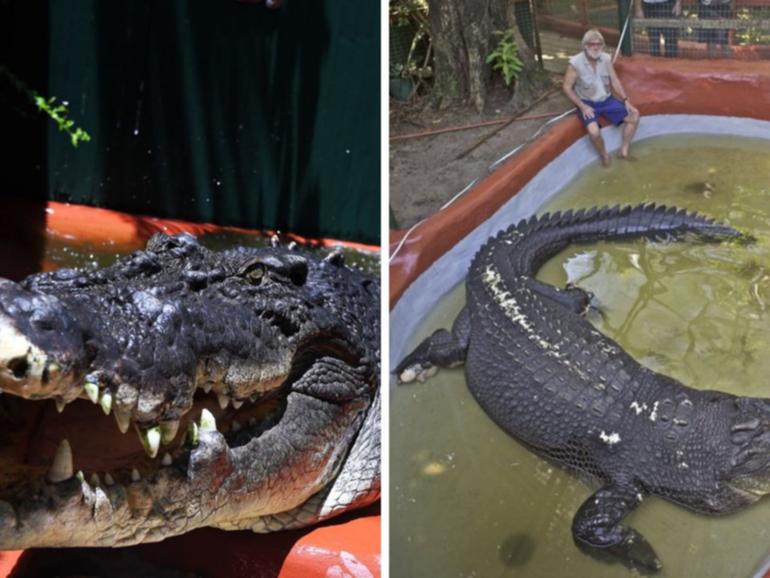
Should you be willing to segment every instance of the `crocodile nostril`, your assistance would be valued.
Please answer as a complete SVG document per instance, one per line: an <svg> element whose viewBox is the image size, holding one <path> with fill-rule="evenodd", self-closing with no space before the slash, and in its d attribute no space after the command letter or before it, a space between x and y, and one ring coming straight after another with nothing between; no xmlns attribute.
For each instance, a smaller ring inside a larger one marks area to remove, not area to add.
<svg viewBox="0 0 770 578"><path fill-rule="evenodd" d="M26 377L30 368L29 363L26 356L22 357L18 357L10 360L7 364L8 369L12 372L13 376L18 379L22 379Z"/></svg>
<svg viewBox="0 0 770 578"><path fill-rule="evenodd" d="M49 315L44 315L36 314L32 316L31 321L34 328L40 331L48 332L52 331L56 329L56 324L53 318Z"/></svg>

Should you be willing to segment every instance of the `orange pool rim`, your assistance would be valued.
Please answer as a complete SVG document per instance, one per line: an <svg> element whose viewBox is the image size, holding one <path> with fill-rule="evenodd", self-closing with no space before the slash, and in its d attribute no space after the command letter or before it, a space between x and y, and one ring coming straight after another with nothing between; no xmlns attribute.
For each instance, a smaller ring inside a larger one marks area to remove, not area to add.
<svg viewBox="0 0 770 578"><path fill-rule="evenodd" d="M380 558L381 518L378 503L357 512L352 512L313 528L262 535L249 532L227 532L205 528L158 543L131 547L131 555L151 563L193 572L203 572L212 578L249 578L253 576L275 575L279 578L302 578L332 575L349 575L355 570L375 578L380 577ZM128 214L110 210L66 203L48 202L42 204L22 201L14 204L12 216L15 232L3 231L6 250L13 249L10 243L21 244L44 231L17 233L33 223L44 226L46 237L88 244L90 249L114 252L125 252L142 248L152 234L159 232L174 234L186 232L196 235L225 232L271 237L274 231L261 231ZM53 551L37 550L0 552L0 578L6 578L18 571L24 576L31 576L18 569L35 556L44 556ZM280 233L278 238L284 244L294 241L300 244L319 247L341 246L371 252L379 251L380 247L330 239L314 240L291 234ZM54 263L42 262L42 269L56 268ZM103 555L108 556L110 551L105 549Z"/></svg>

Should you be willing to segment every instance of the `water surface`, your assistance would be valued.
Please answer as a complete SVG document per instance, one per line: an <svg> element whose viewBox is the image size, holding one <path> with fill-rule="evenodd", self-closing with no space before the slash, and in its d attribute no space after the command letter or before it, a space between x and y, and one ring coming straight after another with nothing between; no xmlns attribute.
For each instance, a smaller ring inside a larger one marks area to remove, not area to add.
<svg viewBox="0 0 770 578"><path fill-rule="evenodd" d="M635 162L615 161L609 169L591 166L541 212L598 205L655 202L696 210L725 221L759 239L754 246L650 243L639 242L572 247L547 263L538 278L561 287L567 279L594 293L601 313L590 316L595 325L648 367L677 378L693 387L770 397L770 141L694 135L656 138L638 144L634 149ZM636 575L620 566L600 563L581 553L573 544L570 528L573 514L593 491L569 474L526 451L490 421L468 393L462 369L443 370L428 383L399 387L391 399L391 572L393 576L502 577L611 577ZM750 576L770 551L770 498L736 515L718 518L699 515L652 497L625 520L650 540L664 564L662 576L733 577ZM438 327L448 327L465 301L462 285L440 302L409 342L413 345Z"/></svg>

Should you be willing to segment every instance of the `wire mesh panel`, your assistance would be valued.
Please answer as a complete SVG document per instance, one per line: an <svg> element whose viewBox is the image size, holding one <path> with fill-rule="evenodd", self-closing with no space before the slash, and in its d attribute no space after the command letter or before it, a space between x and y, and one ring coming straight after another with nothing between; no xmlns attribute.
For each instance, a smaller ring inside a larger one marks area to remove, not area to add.
<svg viewBox="0 0 770 578"><path fill-rule="evenodd" d="M623 44L634 53L665 57L700 58L770 59L770 0L537 0L536 5L541 32L553 31L579 39L588 28L599 28L610 45L620 41L620 34L628 18L628 30Z"/></svg>
<svg viewBox="0 0 770 578"><path fill-rule="evenodd" d="M636 0L638 4L635 9L632 29L633 52L665 57L696 58L770 59L770 3L766 0L696 0L678 3L674 0L659 2Z"/></svg>
<svg viewBox="0 0 770 578"><path fill-rule="evenodd" d="M548 22L548 17L556 18L580 25L583 29L596 28L618 28L618 5L617 0L538 0L538 11Z"/></svg>

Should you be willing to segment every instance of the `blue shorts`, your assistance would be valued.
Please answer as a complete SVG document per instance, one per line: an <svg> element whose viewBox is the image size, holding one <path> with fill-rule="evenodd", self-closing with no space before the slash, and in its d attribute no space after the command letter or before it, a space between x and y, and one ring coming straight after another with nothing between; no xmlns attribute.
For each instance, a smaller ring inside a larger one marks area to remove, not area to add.
<svg viewBox="0 0 770 578"><path fill-rule="evenodd" d="M599 117L603 117L612 124L617 126L623 123L628 114L625 104L613 96L610 96L603 101L597 102L580 99L586 104L594 109L596 115L592 118L588 119L584 117L580 109L576 109L576 113L583 123L586 126L593 122L597 122Z"/></svg>

